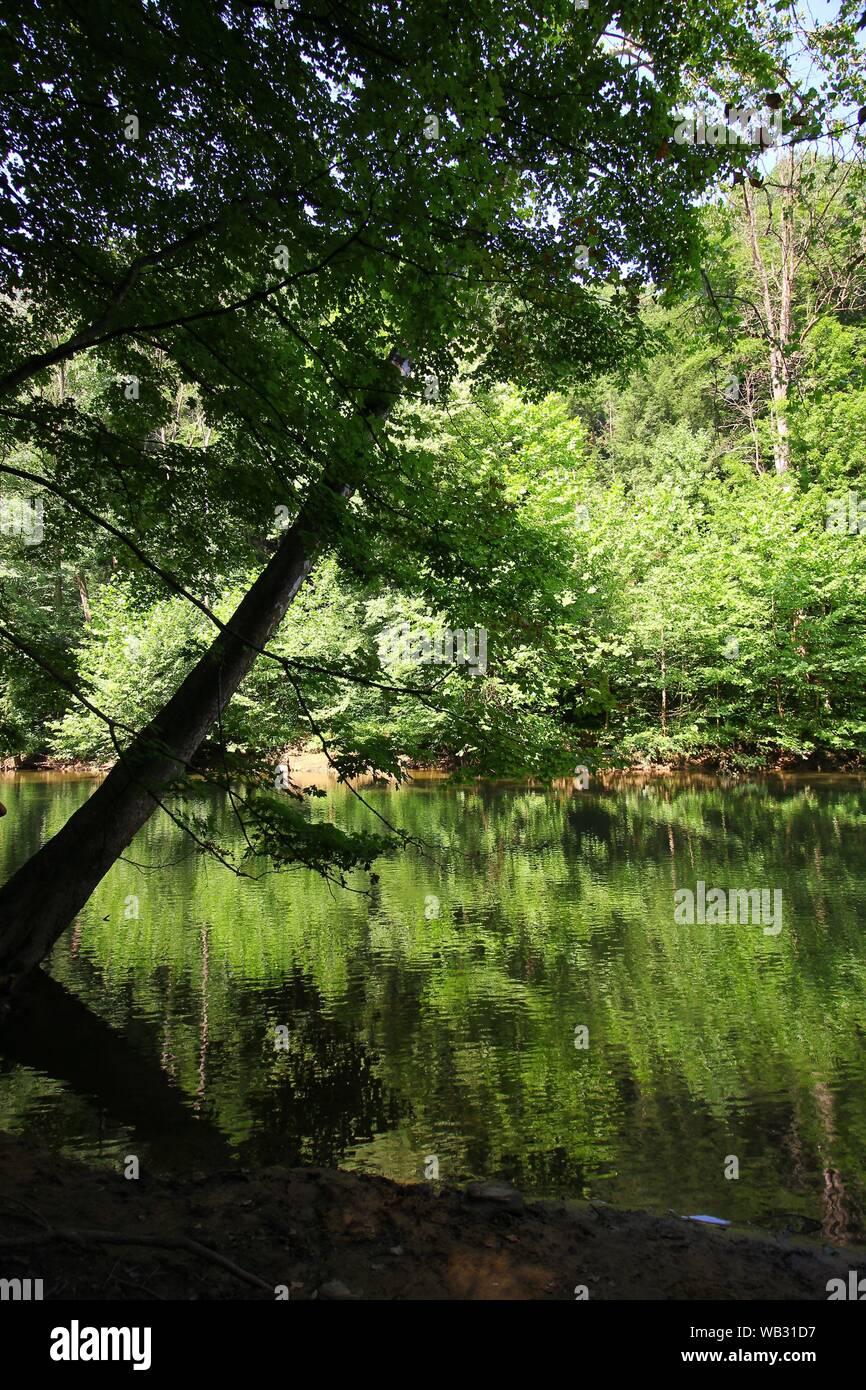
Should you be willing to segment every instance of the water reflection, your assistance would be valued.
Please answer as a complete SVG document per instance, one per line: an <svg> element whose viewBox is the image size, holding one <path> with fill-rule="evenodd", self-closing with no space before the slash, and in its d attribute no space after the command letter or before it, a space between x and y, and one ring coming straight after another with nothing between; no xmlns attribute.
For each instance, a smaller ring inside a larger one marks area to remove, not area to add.
<svg viewBox="0 0 866 1390"><path fill-rule="evenodd" d="M129 862L117 865L51 957L50 976L74 998L67 1008L41 1006L54 1031L50 1048L35 1026L6 1039L0 1079L0 1127L52 1140L78 1157L116 1163L131 1150L162 1169L202 1168L222 1161L340 1164L416 1181L433 1153L445 1181L501 1175L531 1192L600 1197L625 1204L705 1212L797 1230L817 1224L834 1240L863 1230L862 1197L866 1157L864 885L866 790L855 780L814 777L741 782L684 777L646 784L617 778L590 792L493 785L459 788L421 777L412 789L368 791L383 814L426 842L429 853L384 860L372 896L340 895L307 872L240 881L187 848L166 816L155 818L135 841ZM4 780L0 854L4 874L60 826L93 785L81 779L31 776ZM675 925L672 892L700 880L726 888L779 887L784 893L784 929L775 939L754 925ZM364 809L339 787L311 811L348 827L368 827ZM98 1059L111 1048L95 1043L78 999L119 1038L114 1071ZM196 796L224 839L238 831L219 794ZM575 1048L576 1025L588 1029L588 1048ZM739 1159L739 1180L724 1177L731 1155Z"/></svg>

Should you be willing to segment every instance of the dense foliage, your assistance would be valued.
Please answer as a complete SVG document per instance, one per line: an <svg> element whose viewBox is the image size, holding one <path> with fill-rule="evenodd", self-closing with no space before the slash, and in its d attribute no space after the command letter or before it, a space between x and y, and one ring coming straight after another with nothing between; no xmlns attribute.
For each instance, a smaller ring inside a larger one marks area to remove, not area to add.
<svg viewBox="0 0 866 1390"><path fill-rule="evenodd" d="M75 25L52 25L51 6L26 6L6 27L20 81L4 92L7 182L3 498L22 524L4 527L0 668L0 755L108 761L163 704L214 636L212 615L226 623L301 501L337 466L353 500L330 518L329 552L213 734L210 758L241 752L276 763L281 749L301 743L342 756L341 766L394 771L402 759L445 759L471 771L545 776L632 759L860 757L866 750L866 599L858 491L866 404L866 235L859 135L838 113L864 95L853 7L810 39L825 82L791 85L784 150L758 164L754 148L670 143L677 102L766 91L794 32L783 5L751 13L749 30L731 7L643 5L603 20L620 45L572 6L491 5L445 36L428 5L366 5L340 23L298 4L256 16L239 8L205 14L193 0L142 10L96 6ZM382 635L403 625L436 641L445 629L486 633L486 669L382 659ZM401 401L386 359L393 344L413 359ZM98 28L123 70L82 60ZM371 430L370 392L395 399L387 430ZM837 143L809 146L824 124ZM212 82L201 34L222 75Z"/></svg>

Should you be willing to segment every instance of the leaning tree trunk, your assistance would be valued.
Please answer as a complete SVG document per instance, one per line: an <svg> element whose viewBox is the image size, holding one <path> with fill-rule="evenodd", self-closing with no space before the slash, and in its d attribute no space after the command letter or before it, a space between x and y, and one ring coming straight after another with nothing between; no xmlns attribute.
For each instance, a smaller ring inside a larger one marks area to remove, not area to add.
<svg viewBox="0 0 866 1390"><path fill-rule="evenodd" d="M161 711L138 736L96 791L52 839L34 854L0 890L0 998L9 995L28 972L38 965L130 841L155 810L161 790L187 768L195 752L250 669L257 654L277 628L311 568L321 528L320 504L308 503L284 537L272 559L245 596L231 619ZM348 488L331 488L332 492L347 494Z"/></svg>
<svg viewBox="0 0 866 1390"><path fill-rule="evenodd" d="M41 961L160 802L160 794L186 767L288 610L313 564L317 550L326 538L322 492L335 500L349 496L351 486L327 478L287 531L276 552L220 634L161 711L135 739L97 790L55 835L0 888L0 1006ZM365 416L386 419L396 394L372 393L362 412ZM404 373L408 364L393 352L388 363Z"/></svg>

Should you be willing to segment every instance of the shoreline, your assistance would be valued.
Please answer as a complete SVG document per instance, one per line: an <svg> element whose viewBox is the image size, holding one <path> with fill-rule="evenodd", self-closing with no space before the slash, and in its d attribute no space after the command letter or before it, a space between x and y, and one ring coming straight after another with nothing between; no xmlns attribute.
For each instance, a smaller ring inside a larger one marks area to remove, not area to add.
<svg viewBox="0 0 866 1390"><path fill-rule="evenodd" d="M761 777L794 777L817 776L861 778L866 774L866 764L844 760L834 767L831 759L808 761L801 759L770 759L757 766L735 766L720 759L697 758L666 762L636 761L630 764L601 766L588 775L603 786L628 778L705 777L709 780ZM107 775L116 763L42 758L17 761L13 759L0 760L0 778L39 775L98 777ZM282 750L272 755L276 762L285 761L288 765L290 781L293 774L336 782L336 775L323 754ZM572 778L555 778L548 784L531 777L495 777L463 770L470 781L506 785L572 785ZM449 779L460 774L461 769L454 764L436 763L414 765L406 763L407 780L416 777ZM189 773L194 777L206 777L209 773L222 771L216 765L203 764ZM366 775L353 781L370 783L375 779ZM394 779L382 778L381 783Z"/></svg>
<svg viewBox="0 0 866 1390"><path fill-rule="evenodd" d="M98 1170L0 1131L0 1277L42 1278L45 1300L195 1299L456 1300L572 1301L576 1299L705 1301L710 1299L827 1301L828 1283L866 1265L863 1247L830 1248L800 1236L789 1241L751 1228L707 1227L680 1218L586 1202L528 1201L503 1183L475 1183L464 1189L435 1184L403 1185L382 1177L326 1168L239 1168L183 1179L155 1177L143 1169L137 1182L109 1170Z"/></svg>

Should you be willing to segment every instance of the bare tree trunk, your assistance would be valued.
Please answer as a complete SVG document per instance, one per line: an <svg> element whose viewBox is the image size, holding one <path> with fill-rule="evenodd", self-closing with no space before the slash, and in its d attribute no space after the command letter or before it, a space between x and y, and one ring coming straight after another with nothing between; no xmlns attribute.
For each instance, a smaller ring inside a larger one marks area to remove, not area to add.
<svg viewBox="0 0 866 1390"><path fill-rule="evenodd" d="M792 333L792 311L796 263L794 251L794 198L795 168L792 156L782 164L782 174L788 176L781 192L778 348L771 356L771 372L774 406L773 412L776 429L776 472L788 472L790 465L790 448L787 410L789 387L789 357Z"/></svg>
<svg viewBox="0 0 866 1390"><path fill-rule="evenodd" d="M780 258L775 296L771 282L771 272L763 253L759 236L757 202L747 182L743 185L749 248L764 311L766 337L768 342L772 403L773 449L775 469L778 474L786 473L790 466L790 443L786 413L789 387L788 352L791 335L795 265L793 226L794 168L792 159L785 169L778 165L779 174L788 173L787 183L782 187L779 236Z"/></svg>
<svg viewBox="0 0 866 1390"><path fill-rule="evenodd" d="M755 472L759 475L764 472L761 459L760 440L756 422L754 384L751 373L747 373L744 385L745 409L753 445Z"/></svg>
<svg viewBox="0 0 866 1390"><path fill-rule="evenodd" d="M84 622L90 624L92 620L92 612L90 607L88 591L84 577L80 572L76 572L74 576L78 590Z"/></svg>
<svg viewBox="0 0 866 1390"><path fill-rule="evenodd" d="M774 348L770 355L770 363L773 409L772 414L774 430L774 442L773 446L775 470L779 474L787 472L790 465L790 451L788 435L788 426L785 414L788 396L788 385L784 357Z"/></svg>

